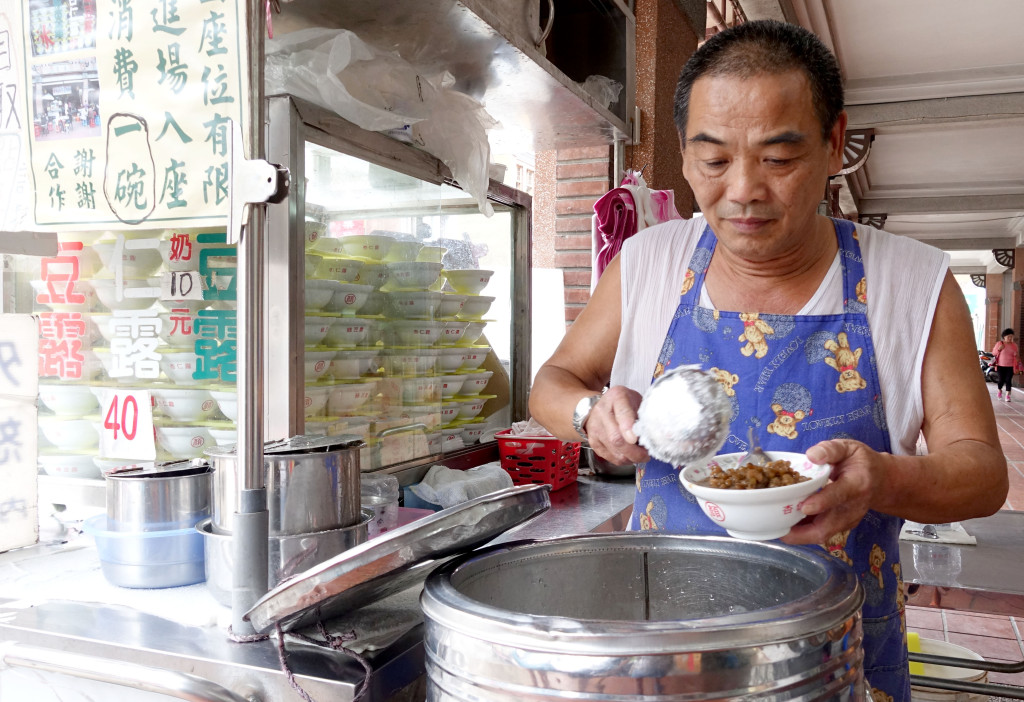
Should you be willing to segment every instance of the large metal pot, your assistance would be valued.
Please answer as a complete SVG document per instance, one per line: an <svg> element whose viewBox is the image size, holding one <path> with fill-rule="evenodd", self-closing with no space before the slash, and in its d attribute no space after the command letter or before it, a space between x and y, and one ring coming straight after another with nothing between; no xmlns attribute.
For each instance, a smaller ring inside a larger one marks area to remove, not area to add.
<svg viewBox="0 0 1024 702"><path fill-rule="evenodd" d="M140 532L188 529L211 514L212 474L209 464L200 461L195 463L183 462L162 465L147 469L107 474L105 482L107 515L107 528L112 531Z"/></svg>
<svg viewBox="0 0 1024 702"><path fill-rule="evenodd" d="M512 700L697 700L747 697L776 700L862 700L866 697L862 666L861 589L854 572L824 553L777 544L711 537L626 533L590 535L493 547L446 564L428 578L421 601L426 620L425 642L430 702Z"/></svg>
<svg viewBox="0 0 1024 702"><path fill-rule="evenodd" d="M269 517L269 534L273 536L305 534L351 526L360 522L360 473L359 450L364 444L359 436L296 436L288 440L268 443L264 450L264 459ZM238 511L239 479L235 447L210 447L206 452L214 468L213 530L220 533L232 533L234 514Z"/></svg>

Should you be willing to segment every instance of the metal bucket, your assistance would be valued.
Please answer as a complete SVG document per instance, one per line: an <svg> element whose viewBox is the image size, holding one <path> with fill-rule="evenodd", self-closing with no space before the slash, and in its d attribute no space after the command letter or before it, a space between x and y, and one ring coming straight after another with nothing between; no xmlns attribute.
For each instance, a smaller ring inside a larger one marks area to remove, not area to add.
<svg viewBox="0 0 1024 702"><path fill-rule="evenodd" d="M273 442L266 445L264 458L269 519L269 534L273 536L305 534L351 526L360 522L360 473L359 450L363 445L361 437L341 437L297 436L285 442ZM213 531L231 534L239 497L236 447L211 447L206 452L214 468Z"/></svg>
<svg viewBox="0 0 1024 702"><path fill-rule="evenodd" d="M547 700L698 700L748 697L775 700L865 700L860 606L864 597L854 572L822 552L770 543L742 541L728 538L620 533L590 535L493 547L446 564L428 578L421 601L426 620L425 642L429 701L506 701L512 699Z"/></svg>
<svg viewBox="0 0 1024 702"><path fill-rule="evenodd" d="M193 464L185 462L164 465L152 469L108 474L105 481L107 517L107 528L112 531L141 532L189 529L211 514L212 470L204 463Z"/></svg>

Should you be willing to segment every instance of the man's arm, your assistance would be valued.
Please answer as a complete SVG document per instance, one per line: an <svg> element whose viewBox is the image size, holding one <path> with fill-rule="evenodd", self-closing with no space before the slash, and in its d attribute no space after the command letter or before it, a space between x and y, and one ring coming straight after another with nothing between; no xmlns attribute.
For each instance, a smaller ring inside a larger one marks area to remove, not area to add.
<svg viewBox="0 0 1024 702"><path fill-rule="evenodd" d="M619 260L617 255L603 273L591 299L576 321L572 324L555 352L537 373L530 393L529 404L531 415L554 435L565 440L578 441L579 437L572 424L573 411L580 399L600 393L609 381L621 327L621 284ZM646 451L636 445L636 439L631 430L640 401L640 394L623 387L615 387L608 390L591 412L585 427L591 447L604 458L621 463L647 461Z"/></svg>
<svg viewBox="0 0 1024 702"><path fill-rule="evenodd" d="M896 456L876 452L853 440L824 441L806 452L811 461L834 464L831 484L805 502L802 510L813 517L799 524L784 540L791 543L822 543L833 534L853 527L869 509L924 523L942 523L990 515L1000 509L1008 492L1007 464L999 442L993 409L981 375L973 371L976 354L970 316L965 300L951 273L947 273L941 290L928 341L921 375L924 416L922 429L929 451L927 456Z"/></svg>

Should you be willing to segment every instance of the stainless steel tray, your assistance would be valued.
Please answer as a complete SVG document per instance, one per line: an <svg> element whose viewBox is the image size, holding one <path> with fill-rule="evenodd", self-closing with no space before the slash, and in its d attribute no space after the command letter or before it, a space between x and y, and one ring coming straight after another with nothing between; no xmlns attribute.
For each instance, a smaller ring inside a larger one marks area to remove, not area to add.
<svg viewBox="0 0 1024 702"><path fill-rule="evenodd" d="M467 552L490 541L506 531L546 511L550 506L549 485L533 485L508 488L470 501L409 524L347 551L279 585L261 598L245 616L259 633L264 633L278 625L285 631L310 625L319 620L328 620L402 590L422 580L442 561L454 555Z"/></svg>

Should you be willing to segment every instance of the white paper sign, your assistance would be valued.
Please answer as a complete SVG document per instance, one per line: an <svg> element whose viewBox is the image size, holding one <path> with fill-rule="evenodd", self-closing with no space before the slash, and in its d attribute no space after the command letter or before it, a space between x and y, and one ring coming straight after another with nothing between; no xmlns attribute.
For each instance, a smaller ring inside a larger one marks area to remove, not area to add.
<svg viewBox="0 0 1024 702"><path fill-rule="evenodd" d="M160 299L169 301L180 300L203 300L203 278L199 271L170 271L161 274Z"/></svg>
<svg viewBox="0 0 1024 702"><path fill-rule="evenodd" d="M22 38L21 0L0 0L0 165L0 231L18 231L30 229L31 220L29 180L28 117L26 108L25 75L25 61Z"/></svg>
<svg viewBox="0 0 1024 702"><path fill-rule="evenodd" d="M0 551L35 543L38 535L37 486L38 427L36 401L38 390L38 340L39 332L37 320L29 315L2 314L0 318Z"/></svg>
<svg viewBox="0 0 1024 702"><path fill-rule="evenodd" d="M30 315L20 314L0 314L0 396L28 398L34 400L38 393L38 347L39 329L37 319Z"/></svg>
<svg viewBox="0 0 1024 702"><path fill-rule="evenodd" d="M101 406L100 455L104 456L147 461L155 460L156 455L152 411L152 400L148 390L110 389L105 392Z"/></svg>

